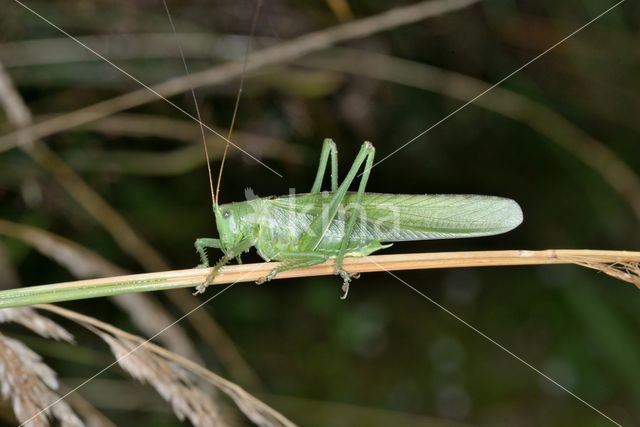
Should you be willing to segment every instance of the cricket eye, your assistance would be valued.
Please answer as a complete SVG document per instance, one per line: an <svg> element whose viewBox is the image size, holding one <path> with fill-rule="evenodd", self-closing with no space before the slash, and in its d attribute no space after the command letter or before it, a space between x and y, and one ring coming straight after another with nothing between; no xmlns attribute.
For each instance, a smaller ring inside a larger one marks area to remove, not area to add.
<svg viewBox="0 0 640 427"><path fill-rule="evenodd" d="M230 214L230 212L228 211L224 211L223 213L223 217L225 218L229 218Z"/></svg>

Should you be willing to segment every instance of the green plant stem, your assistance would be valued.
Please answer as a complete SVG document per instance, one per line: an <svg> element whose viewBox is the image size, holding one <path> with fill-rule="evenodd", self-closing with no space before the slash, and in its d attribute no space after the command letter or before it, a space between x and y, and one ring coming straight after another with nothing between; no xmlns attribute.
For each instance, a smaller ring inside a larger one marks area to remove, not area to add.
<svg viewBox="0 0 640 427"><path fill-rule="evenodd" d="M518 250L399 254L391 255L379 255L357 258L348 258L344 260L344 269L351 273L359 273L421 269L499 266L556 264L573 264L597 270L640 287L640 252L624 251L582 250L567 249L561 250L550 249L538 251ZM38 286L26 287L0 291L0 308L5 308L66 301L141 292L147 292L192 287L202 284L211 272L208 268L169 271L67 282ZM256 281L264 276L283 263L270 262L227 266L220 270L213 280L212 285L230 284ZM276 279L309 277L335 274L333 260L319 265L285 271L277 275Z"/></svg>

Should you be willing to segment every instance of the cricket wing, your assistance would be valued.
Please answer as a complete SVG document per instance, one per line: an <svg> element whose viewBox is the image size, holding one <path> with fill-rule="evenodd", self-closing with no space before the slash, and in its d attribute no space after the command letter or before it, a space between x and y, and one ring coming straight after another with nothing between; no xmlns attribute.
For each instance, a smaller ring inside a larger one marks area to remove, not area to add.
<svg viewBox="0 0 640 427"><path fill-rule="evenodd" d="M371 241L388 242L473 237L493 235L506 232L518 226L523 221L522 212L518 204L510 199L492 196L470 195L408 195L369 193L363 194L360 205L355 205L356 193L348 193L343 200L342 206L328 230L326 237L331 240L340 240L343 236L348 218L354 208L358 213L351 240L364 242ZM270 200L273 208L291 213L295 211L295 216L302 227L310 223L311 219L321 213L323 207L330 201L331 193L298 194L293 197L281 197Z"/></svg>
<svg viewBox="0 0 640 427"><path fill-rule="evenodd" d="M360 211L366 216L360 221L365 228L379 236L378 240L383 242L413 240L443 239L485 236L503 233L513 229L521 223L523 218L519 205L514 200L492 196L470 195L409 195L375 194L367 193L363 195ZM354 199L356 195L350 195L346 203Z"/></svg>

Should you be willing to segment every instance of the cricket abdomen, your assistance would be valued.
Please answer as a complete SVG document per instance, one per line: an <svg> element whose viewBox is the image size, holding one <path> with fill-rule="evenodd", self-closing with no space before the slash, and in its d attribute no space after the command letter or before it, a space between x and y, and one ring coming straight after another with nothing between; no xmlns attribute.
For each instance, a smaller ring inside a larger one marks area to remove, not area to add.
<svg viewBox="0 0 640 427"><path fill-rule="evenodd" d="M347 222L352 212L356 210L356 220L351 240L360 243L372 241L388 242L486 236L503 233L514 228L522 222L522 213L517 203L509 199L491 196L465 195L412 195L367 193L363 194L359 205L355 204L356 194L348 193L344 198L336 215L326 231L325 238L330 242L344 238ZM283 227L291 227L298 236L309 228L312 220L322 214L323 209L330 201L333 193L299 194L292 197L286 196L265 200L266 216L274 218Z"/></svg>

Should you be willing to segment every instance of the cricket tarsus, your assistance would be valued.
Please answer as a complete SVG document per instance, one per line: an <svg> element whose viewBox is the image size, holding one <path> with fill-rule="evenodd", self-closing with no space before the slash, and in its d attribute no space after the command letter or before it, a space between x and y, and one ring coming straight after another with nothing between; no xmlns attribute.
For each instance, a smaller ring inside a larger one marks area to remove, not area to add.
<svg viewBox="0 0 640 427"><path fill-rule="evenodd" d="M509 199L490 196L462 195L413 195L366 193L366 186L376 150L368 141L363 144L343 182L338 186L337 149L333 140L325 139L322 150L317 173L310 193L255 199L222 205L213 205L220 239L198 239L195 244L203 265L208 266L206 248L220 248L225 255L213 268L209 279L198 288L198 293L205 290L221 267L252 247L256 247L258 254L267 261L285 261L257 283L270 281L283 271L312 266L335 258L335 271L342 279L343 300L347 296L350 282L358 276L343 269L344 257L365 256L389 246L391 242L400 241L484 236L503 233L516 227L522 220L522 213L517 203ZM321 192L321 187L329 163L331 192ZM356 192L348 192L360 169L364 170Z"/></svg>

